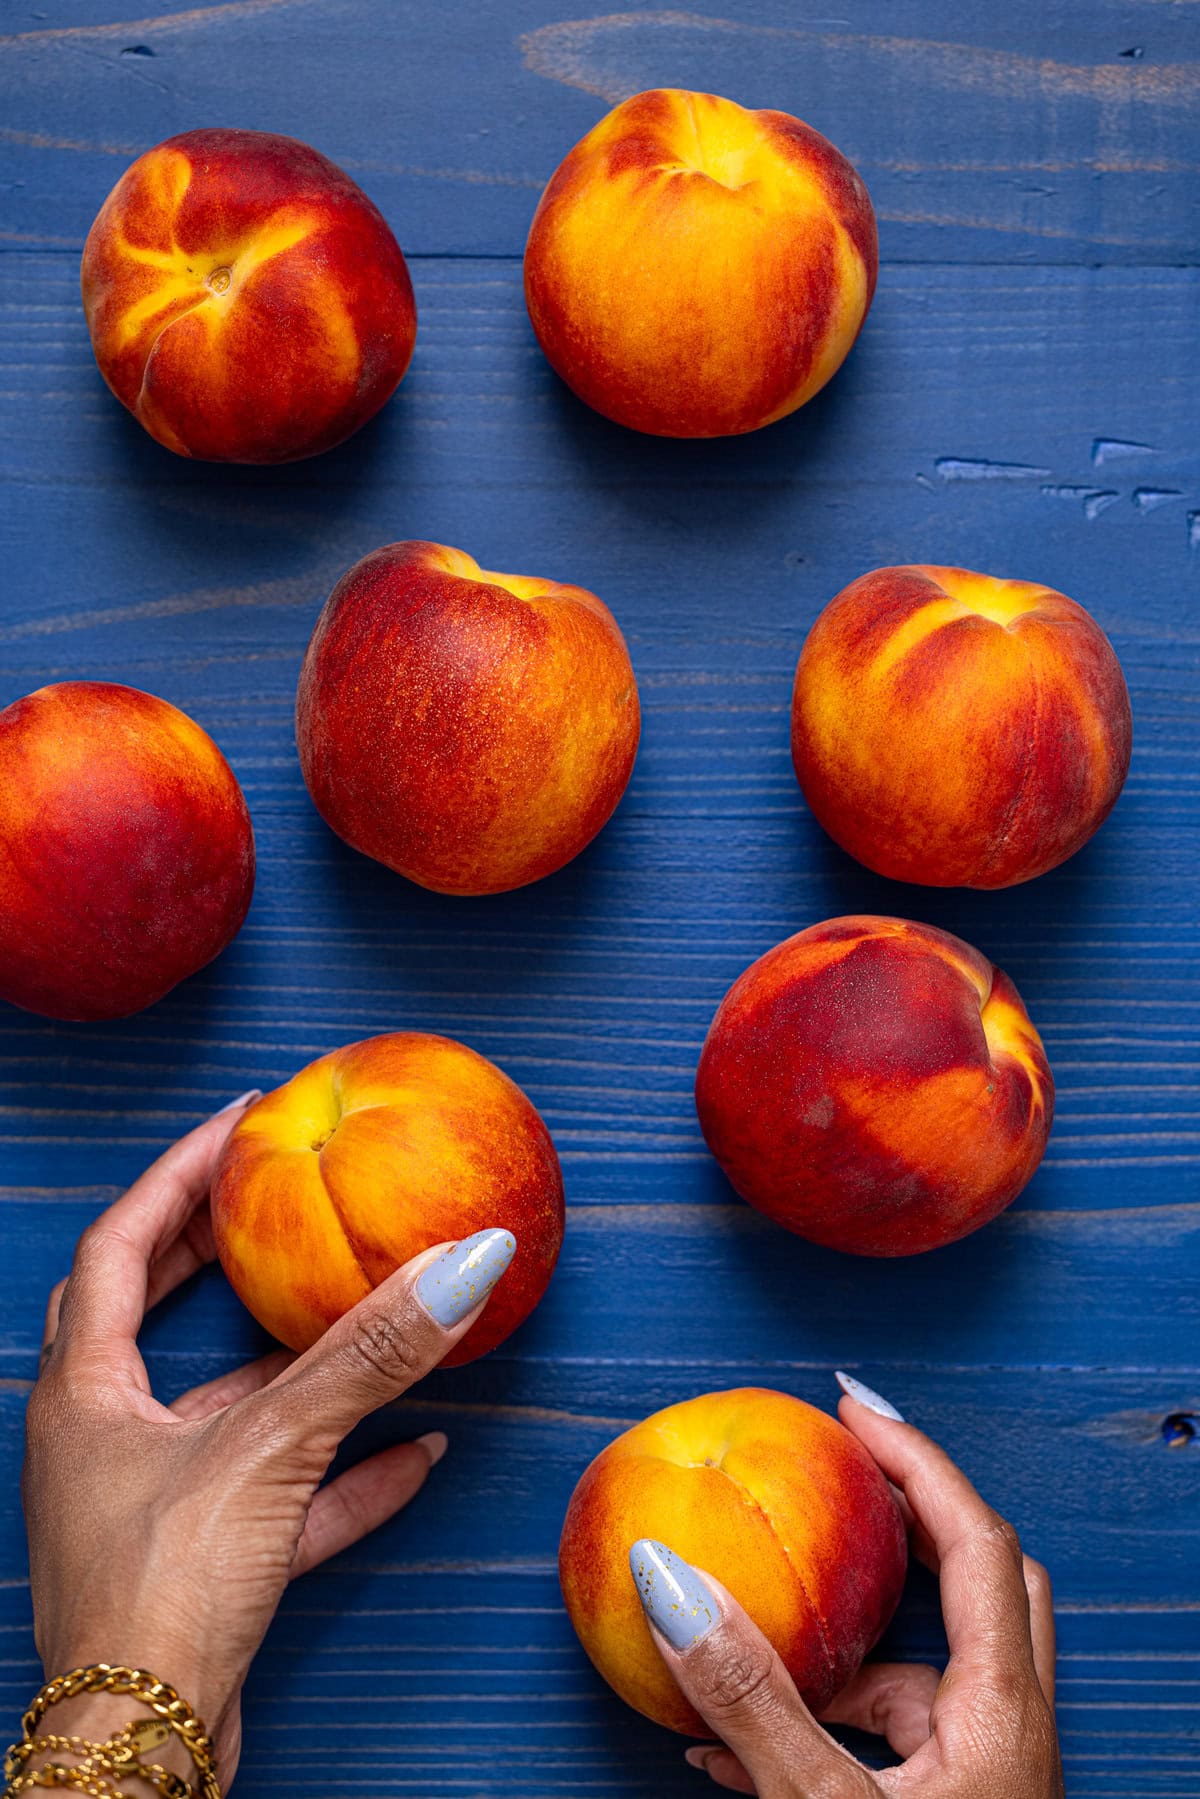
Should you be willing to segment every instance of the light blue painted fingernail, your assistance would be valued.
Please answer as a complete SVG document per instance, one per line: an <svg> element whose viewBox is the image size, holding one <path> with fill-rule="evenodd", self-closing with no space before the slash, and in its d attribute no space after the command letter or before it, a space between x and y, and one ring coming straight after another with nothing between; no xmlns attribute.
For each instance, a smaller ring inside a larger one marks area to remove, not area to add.
<svg viewBox="0 0 1200 1799"><path fill-rule="evenodd" d="M835 1371L835 1377L843 1392L858 1403L880 1416L899 1422L905 1422L902 1414L888 1401L868 1386L842 1371Z"/></svg>
<svg viewBox="0 0 1200 1799"><path fill-rule="evenodd" d="M248 1107L250 1103L262 1097L262 1091L258 1089L250 1089L236 1098L228 1102L217 1111L213 1116L221 1116L234 1110Z"/></svg>
<svg viewBox="0 0 1200 1799"><path fill-rule="evenodd" d="M719 1609L711 1590L695 1569L664 1544L648 1538L635 1541L630 1550L630 1570L647 1617L677 1651L684 1652L708 1633L719 1620Z"/></svg>
<svg viewBox="0 0 1200 1799"><path fill-rule="evenodd" d="M505 1229L491 1228L477 1232L447 1249L421 1273L416 1284L417 1296L439 1324L446 1328L452 1327L488 1297L511 1263L516 1247L515 1237Z"/></svg>

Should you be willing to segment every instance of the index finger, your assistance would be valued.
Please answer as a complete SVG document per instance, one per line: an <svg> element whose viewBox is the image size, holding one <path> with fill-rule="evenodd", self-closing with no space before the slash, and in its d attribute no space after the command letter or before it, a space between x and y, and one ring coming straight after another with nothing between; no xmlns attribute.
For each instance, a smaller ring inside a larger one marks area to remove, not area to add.
<svg viewBox="0 0 1200 1799"><path fill-rule="evenodd" d="M998 1653L1034 1670L1029 1600L1019 1539L1013 1526L985 1502L968 1479L943 1450L912 1425L880 1415L848 1396L839 1405L839 1417L865 1445L884 1473L903 1494L930 1548L940 1582L943 1617L952 1658L992 1666Z"/></svg>
<svg viewBox="0 0 1200 1799"><path fill-rule="evenodd" d="M246 1101L240 1101L221 1111L174 1144L131 1186L127 1193L90 1225L80 1238L62 1300L57 1336L66 1352L85 1344L110 1350L133 1343L145 1316L153 1262L171 1248L206 1198L218 1156Z"/></svg>
<svg viewBox="0 0 1200 1799"><path fill-rule="evenodd" d="M640 1538L630 1548L630 1570L656 1647L686 1699L745 1771L759 1794L809 1793L838 1794L840 1799L880 1799L880 1789L866 1769L828 1735L812 1717L774 1646L728 1591L712 1577L654 1539ZM732 1762L725 1771L738 1778Z"/></svg>
<svg viewBox="0 0 1200 1799"><path fill-rule="evenodd" d="M273 1417L288 1441L322 1459L367 1414L400 1396L441 1361L470 1328L515 1255L516 1238L503 1226L481 1230L456 1243L430 1247L402 1266L339 1319L253 1400L259 1412Z"/></svg>

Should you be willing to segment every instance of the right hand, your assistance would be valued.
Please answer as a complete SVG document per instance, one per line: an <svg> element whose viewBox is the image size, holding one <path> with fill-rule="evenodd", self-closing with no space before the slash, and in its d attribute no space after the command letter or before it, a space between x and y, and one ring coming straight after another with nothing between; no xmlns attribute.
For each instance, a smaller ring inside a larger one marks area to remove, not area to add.
<svg viewBox="0 0 1200 1799"><path fill-rule="evenodd" d="M717 1621L681 1654L655 1629L650 1633L682 1690L721 1742L687 1750L687 1759L725 1789L771 1799L1062 1799L1063 1779L1054 1717L1055 1637L1050 1583L1043 1567L1023 1556L1014 1528L992 1510L940 1448L913 1427L844 1397L839 1414L897 1488L918 1557L938 1575L950 1656L944 1675L925 1665L867 1663L823 1715L825 1719L884 1736L904 1762L897 1768L873 1773L834 1741L807 1710L776 1651L721 1584L703 1575L716 1600Z"/></svg>

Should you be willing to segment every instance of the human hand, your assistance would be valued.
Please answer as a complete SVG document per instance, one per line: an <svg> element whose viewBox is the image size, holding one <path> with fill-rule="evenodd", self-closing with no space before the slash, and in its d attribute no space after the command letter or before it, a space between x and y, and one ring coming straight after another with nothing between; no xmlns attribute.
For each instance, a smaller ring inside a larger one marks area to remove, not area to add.
<svg viewBox="0 0 1200 1799"><path fill-rule="evenodd" d="M857 1382L846 1382L866 1399L843 1398L839 1410L842 1421L864 1444L897 1490L917 1556L938 1575L950 1656L944 1675L924 1665L867 1663L822 1716L882 1736L905 1762L894 1769L872 1773L831 1738L808 1712L773 1647L722 1585L656 1545L638 1544L638 1559L653 1577L639 1586L656 1644L681 1688L721 1741L686 1751L689 1762L706 1770L718 1786L766 1799L1060 1799L1064 1789L1053 1711L1055 1643L1051 1588L1045 1569L1022 1554L1016 1532L984 1502L943 1451Z"/></svg>
<svg viewBox="0 0 1200 1799"><path fill-rule="evenodd" d="M216 1158L251 1094L177 1143L82 1235L69 1279L50 1296L42 1368L29 1403L23 1496L28 1526L36 1642L48 1676L100 1661L143 1668L172 1685L195 1707L215 1740L219 1777L227 1786L238 1764L241 1686L288 1581L357 1541L409 1502L447 1445L439 1433L384 1450L317 1490L341 1441L364 1416L404 1392L436 1365L471 1326L512 1257L515 1242L503 1228L424 1252L383 1283L300 1357L280 1350L161 1406L154 1398L135 1340L146 1311L215 1256L207 1198ZM103 1693L55 1705L45 1729L103 1739L128 1721L134 1702Z"/></svg>

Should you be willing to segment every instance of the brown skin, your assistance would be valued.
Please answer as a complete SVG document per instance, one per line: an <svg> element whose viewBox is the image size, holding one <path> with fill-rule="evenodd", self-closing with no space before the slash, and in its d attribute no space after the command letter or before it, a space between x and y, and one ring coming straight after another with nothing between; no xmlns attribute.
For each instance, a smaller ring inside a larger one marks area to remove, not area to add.
<svg viewBox="0 0 1200 1799"><path fill-rule="evenodd" d="M50 1296L42 1370L30 1401L23 1492L29 1535L35 1637L48 1675L97 1660L139 1662L180 1688L215 1734L219 1775L226 1790L238 1768L241 1685L288 1581L357 1541L400 1509L420 1487L440 1444L397 1444L316 1491L339 1442L360 1417L404 1392L472 1327L479 1310L443 1332L411 1295L426 1255L398 1272L299 1359L281 1352L161 1406L153 1399L135 1340L145 1312L213 1257L207 1186L237 1111L213 1119L176 1145L84 1234L69 1281ZM942 1682L931 1668L869 1666L824 1714L882 1734L909 1760L902 1773L871 1776L820 1733L756 1630L721 1593L728 1619L684 1660L658 1645L688 1698L728 1746L694 1750L718 1785L775 1799L900 1799L1060 1799L1062 1787L1051 1709L1054 1666L1053 1616L1045 1571L1021 1557L1014 1535L939 1451L917 1432L843 1400L840 1415L899 1490L917 1554L939 1573L952 1662ZM99 1737L123 1725L136 1710L130 1701L100 1695L56 1707L56 1729ZM188 1777L187 1756L168 1743L159 1757Z"/></svg>
<svg viewBox="0 0 1200 1799"><path fill-rule="evenodd" d="M719 1787L768 1799L1062 1799L1064 1783L1054 1721L1055 1637L1050 1583L1045 1569L1022 1554L1016 1532L978 1494L940 1448L911 1426L882 1417L847 1397L840 1404L841 1421L860 1439L897 1489L911 1523L914 1552L939 1578L950 1659L944 1674L920 1664L868 1664L823 1714L823 1719L884 1736L904 1765L874 1774L828 1737L804 1705L775 1650L723 1587L710 1580L722 1613L721 1623L681 1655L654 1631L655 1644L684 1693L721 1741L686 1753Z"/></svg>
<svg viewBox="0 0 1200 1799"><path fill-rule="evenodd" d="M215 1256L207 1197L218 1154L241 1113L236 1110L211 1119L168 1151L80 1240L70 1278L50 1298L42 1369L29 1405L23 1495L29 1534L35 1637L48 1676L99 1661L140 1666L178 1687L215 1736L219 1779L227 1789L237 1768L241 1742L240 1693L246 1673L289 1581L355 1542L402 1508L421 1486L445 1439L397 1444L317 1490L343 1438L366 1414L398 1397L445 1357L480 1315L481 1306L451 1330L443 1330L414 1295L414 1278L437 1252L431 1248L386 1280L301 1357L281 1352L227 1374L164 1407L155 1400L135 1341L146 1311ZM64 1703L54 1710L53 1730L104 1738L137 1711L130 1700L105 1695ZM186 1776L187 1757L162 1757Z"/></svg>

